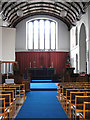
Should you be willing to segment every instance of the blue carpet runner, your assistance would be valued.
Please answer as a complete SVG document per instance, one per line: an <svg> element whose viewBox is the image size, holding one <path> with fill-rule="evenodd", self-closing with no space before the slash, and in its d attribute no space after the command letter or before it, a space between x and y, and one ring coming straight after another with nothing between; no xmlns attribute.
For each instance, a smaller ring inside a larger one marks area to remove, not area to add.
<svg viewBox="0 0 90 120"><path fill-rule="evenodd" d="M41 120L40 118L42 118L42 120L43 120L44 117L44 120L49 120L47 119L51 120L55 119L56 120L68 119L63 109L58 100L56 96L57 95L57 91L30 91L32 92L27 92L26 95L27 97L24 103L17 116L16 119L19 119L17 120L24 118L24 119L29 118L29 119L31 118L35 118L33 119L32 120L36 119L35 120L37 120L38 117Z"/></svg>

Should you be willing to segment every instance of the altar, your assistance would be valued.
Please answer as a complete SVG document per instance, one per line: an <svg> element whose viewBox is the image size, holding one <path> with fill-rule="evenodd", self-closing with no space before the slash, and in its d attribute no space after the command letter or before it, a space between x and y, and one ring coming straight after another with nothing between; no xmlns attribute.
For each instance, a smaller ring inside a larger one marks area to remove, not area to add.
<svg viewBox="0 0 90 120"><path fill-rule="evenodd" d="M31 79L52 79L52 77L55 73L55 68L28 68L27 71L31 76Z"/></svg>

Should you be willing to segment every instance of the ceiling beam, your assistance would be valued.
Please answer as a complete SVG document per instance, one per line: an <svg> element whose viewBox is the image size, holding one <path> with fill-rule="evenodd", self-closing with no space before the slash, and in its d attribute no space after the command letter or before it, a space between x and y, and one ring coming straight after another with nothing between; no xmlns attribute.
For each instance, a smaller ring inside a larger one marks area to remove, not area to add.
<svg viewBox="0 0 90 120"><path fill-rule="evenodd" d="M59 16L55 14L53 14L47 11L48 12L41 11L43 12L38 11L33 13L28 13L24 16L19 18L15 18L18 19L16 21L14 20L12 21L11 26L13 27L14 25L14 27L22 20L35 15L48 15L53 17L57 17L55 18L59 19L64 22L67 26L70 31L71 24L72 24L68 19L68 21Z"/></svg>

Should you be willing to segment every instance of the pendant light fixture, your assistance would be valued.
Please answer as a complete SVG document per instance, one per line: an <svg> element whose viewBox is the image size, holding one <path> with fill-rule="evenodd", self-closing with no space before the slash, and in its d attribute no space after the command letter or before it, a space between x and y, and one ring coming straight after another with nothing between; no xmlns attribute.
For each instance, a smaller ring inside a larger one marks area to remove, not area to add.
<svg viewBox="0 0 90 120"><path fill-rule="evenodd" d="M23 16L23 12L21 8L19 8L19 10L17 12L17 16L21 16L19 17Z"/></svg>
<svg viewBox="0 0 90 120"><path fill-rule="evenodd" d="M63 10L61 10L60 15L62 17L66 17L67 15L67 11Z"/></svg>

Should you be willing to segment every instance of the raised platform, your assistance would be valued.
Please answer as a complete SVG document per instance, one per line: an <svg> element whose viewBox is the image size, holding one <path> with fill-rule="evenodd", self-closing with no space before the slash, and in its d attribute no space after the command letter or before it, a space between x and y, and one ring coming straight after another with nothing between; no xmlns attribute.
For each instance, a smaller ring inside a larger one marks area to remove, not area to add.
<svg viewBox="0 0 90 120"><path fill-rule="evenodd" d="M60 81L56 80L31 80L31 83L58 83Z"/></svg>
<svg viewBox="0 0 90 120"><path fill-rule="evenodd" d="M30 82L30 87L32 91L36 91L34 90L38 91L42 91L40 90L47 91L49 90L50 91L54 90L52 91L56 90L55 91L57 90L57 86L58 82L52 82L52 80L32 80L31 84Z"/></svg>

